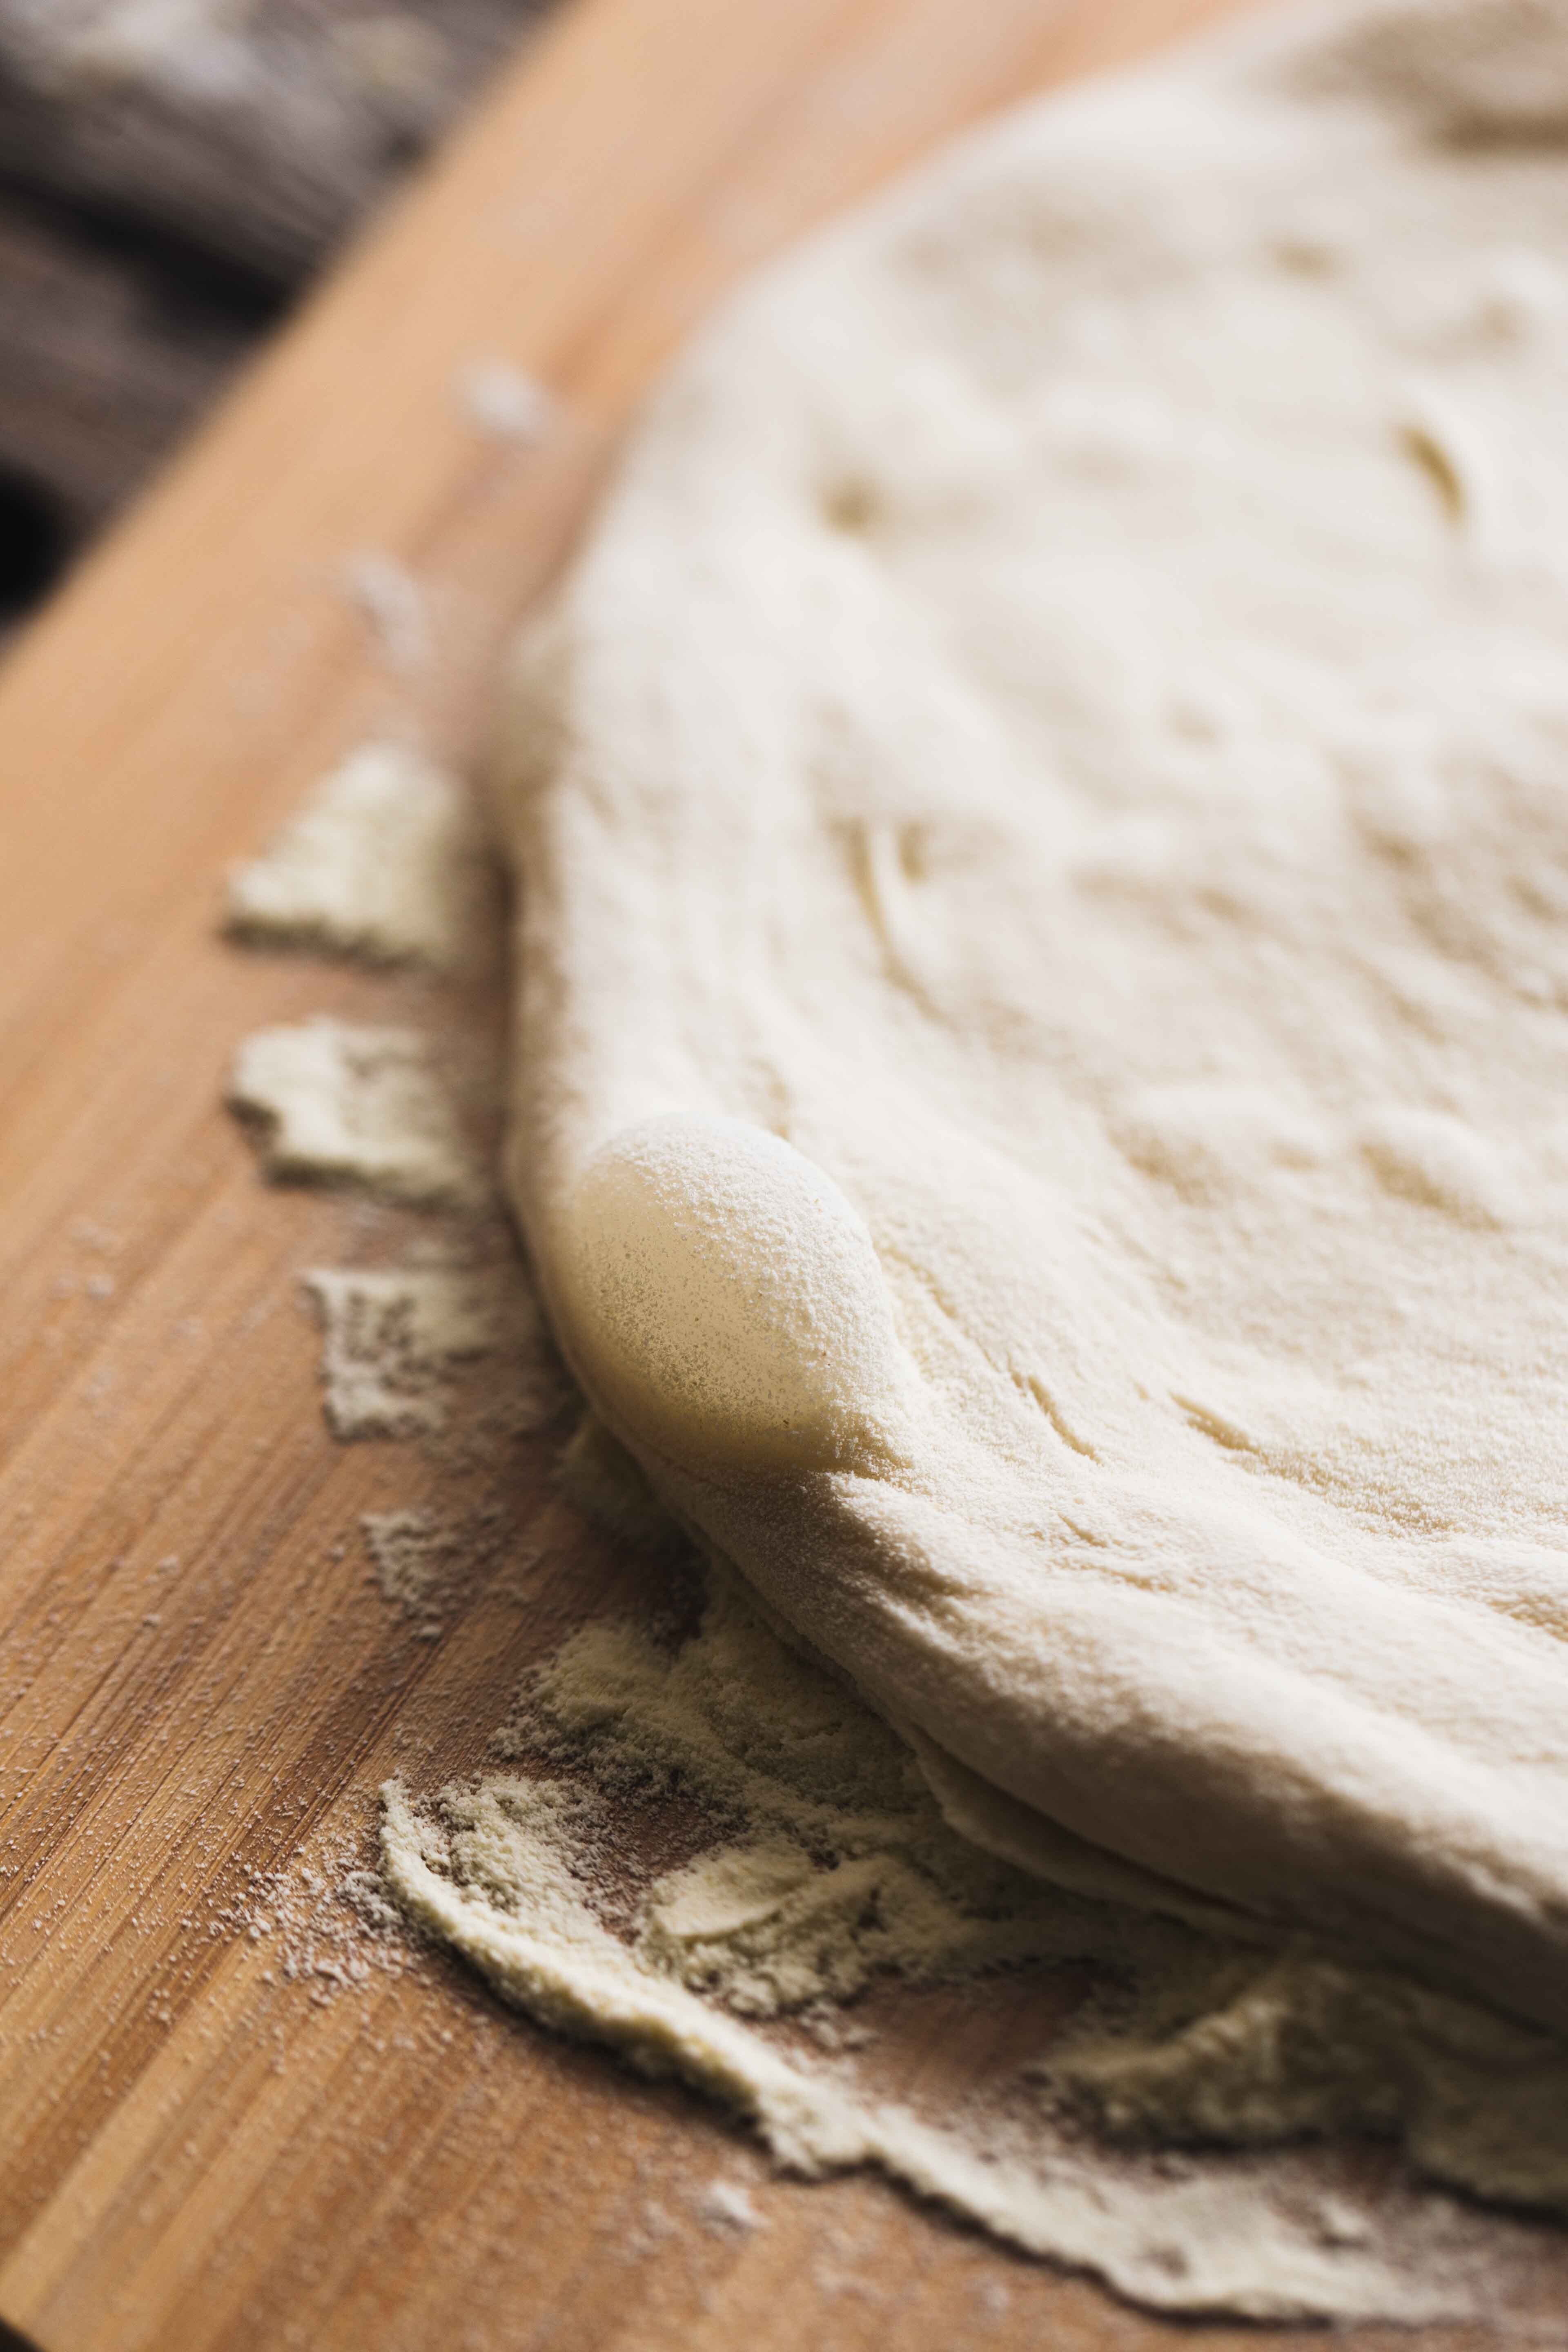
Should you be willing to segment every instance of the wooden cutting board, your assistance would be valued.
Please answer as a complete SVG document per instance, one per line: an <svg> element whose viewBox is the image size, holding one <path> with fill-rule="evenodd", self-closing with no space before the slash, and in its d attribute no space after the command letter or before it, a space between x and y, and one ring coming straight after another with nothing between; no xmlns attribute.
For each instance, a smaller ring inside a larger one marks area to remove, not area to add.
<svg viewBox="0 0 1568 2352"><path fill-rule="evenodd" d="M649 2086L509 2015L445 1959L366 1977L331 1895L386 1772L460 1770L569 1606L615 1586L623 1565L552 1496L546 1439L517 1467L541 1571L524 1601L482 1594L424 1642L366 1581L358 1515L441 1502L443 1474L411 1447L336 1445L324 1430L298 1271L374 1245L376 1218L339 1198L268 1191L218 1098L235 1042L254 1026L319 1012L499 1024L500 984L458 992L224 949L213 936L217 884L345 746L388 729L463 761L483 737L498 648L566 546L631 404L679 337L736 273L965 121L1059 77L1132 53L1207 12L1209 0L584 0L554 20L439 166L378 226L146 503L36 627L0 680L0 1022L3 1477L0 1481L0 2312L52 2352L574 2347L1058 2347L1149 2352L1176 2333L860 2178L814 2187L774 2180L745 2137L679 2089ZM542 375L562 401L561 429L531 452L479 432L454 387L488 357ZM390 664L344 584L366 551L396 559L423 583L432 639L425 659ZM704 2182L745 2184L765 2227L716 2235L700 2220ZM1191 2352L1235 2336L1186 2327Z"/></svg>

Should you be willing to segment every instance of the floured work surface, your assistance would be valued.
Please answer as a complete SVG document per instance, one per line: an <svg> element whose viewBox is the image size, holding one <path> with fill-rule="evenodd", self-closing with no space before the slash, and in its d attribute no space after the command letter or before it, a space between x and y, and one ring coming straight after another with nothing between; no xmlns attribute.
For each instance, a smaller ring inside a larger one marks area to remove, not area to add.
<svg viewBox="0 0 1568 2352"><path fill-rule="evenodd" d="M746 2143L682 2093L645 2084L504 2013L472 1979L391 1934L364 1838L375 1785L395 1769L423 1789L476 1767L522 1675L587 1618L625 1615L645 1574L548 1485L560 1431L503 1433L500 1476L434 1435L343 1444L327 1432L317 1378L323 1337L336 1339L347 1416L439 1416L447 1384L485 1393L458 1265L437 1261L408 1351L377 1384L355 1337L386 1303L369 1276L407 1258L429 1213L262 1187L217 1095L242 1035L319 1019L495 1041L501 1022L495 974L369 979L216 947L216 885L357 742L392 738L458 759L470 748L496 645L553 562L606 444L651 366L732 273L984 104L1169 29L1179 11L996 11L983 46L963 10L605 6L565 23L451 165L327 298L126 538L106 551L9 673L0 697L6 754L5 1690L3 2315L48 2347L421 2344L906 2343L1157 2345L1165 2332L1088 2284L1006 2255L862 2178L808 2188L775 2182ZM995 1991L923 1993L927 2069L1003 2076L1026 2046ZM484 427L463 387L499 362L547 380L563 404L560 435L536 451ZM1556 2239L1539 2236L1515 2297L1516 2334L1552 2342L1565 2294ZM452 1580L447 1534L460 1521L474 1573ZM1436 2328L1443 2352L1491 2340L1481 2327ZM1373 2145L1356 2156L1358 2190L1388 2174Z"/></svg>

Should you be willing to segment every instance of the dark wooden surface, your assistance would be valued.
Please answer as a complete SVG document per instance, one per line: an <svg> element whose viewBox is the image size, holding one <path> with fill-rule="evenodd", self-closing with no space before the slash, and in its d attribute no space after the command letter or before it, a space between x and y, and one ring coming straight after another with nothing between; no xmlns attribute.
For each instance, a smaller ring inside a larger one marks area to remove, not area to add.
<svg viewBox="0 0 1568 2352"><path fill-rule="evenodd" d="M453 120L541 10L545 0L412 0L379 8L363 0L0 0L0 625L27 610L205 409L233 368L276 320L343 234Z"/></svg>
<svg viewBox="0 0 1568 2352"><path fill-rule="evenodd" d="M34 482L61 545L79 544L105 521L187 425L206 406L267 320L267 312L170 274L137 253L110 251L71 232L35 201L15 194L0 205L0 459L18 478ZM27 602L30 583L17 582L17 603Z"/></svg>

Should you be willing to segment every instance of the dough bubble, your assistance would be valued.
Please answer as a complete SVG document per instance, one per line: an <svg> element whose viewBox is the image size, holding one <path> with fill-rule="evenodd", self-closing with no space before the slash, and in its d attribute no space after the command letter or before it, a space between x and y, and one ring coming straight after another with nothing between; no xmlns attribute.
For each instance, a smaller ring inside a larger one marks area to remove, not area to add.
<svg viewBox="0 0 1568 2352"><path fill-rule="evenodd" d="M867 1224L837 1183L792 1145L762 1128L730 1117L670 1114L626 1128L589 1160L572 1198L565 1307L570 1343L590 1390L627 1433L696 1473L858 1468L894 1454L902 1365L882 1273Z"/></svg>

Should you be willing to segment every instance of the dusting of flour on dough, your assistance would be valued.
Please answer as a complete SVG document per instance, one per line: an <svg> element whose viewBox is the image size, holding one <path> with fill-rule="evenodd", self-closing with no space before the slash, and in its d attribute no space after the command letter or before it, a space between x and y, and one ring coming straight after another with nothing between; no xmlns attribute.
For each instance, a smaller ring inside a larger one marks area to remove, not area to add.
<svg viewBox="0 0 1568 2352"><path fill-rule="evenodd" d="M489 880L483 836L473 803L458 782L421 755L397 743L367 743L357 748L320 782L262 856L232 870L226 891L226 923L229 935L266 945L299 945L351 955L376 963L416 962L441 971L456 970L469 959L480 936Z"/></svg>
<svg viewBox="0 0 1568 2352"><path fill-rule="evenodd" d="M901 1360L870 1234L839 1189L785 1141L740 1121L690 1117L651 1120L620 1133L590 1161L574 1191L564 1298L580 1351L625 1421L651 1444L694 1468L850 1467L884 1458L895 1448Z"/></svg>

